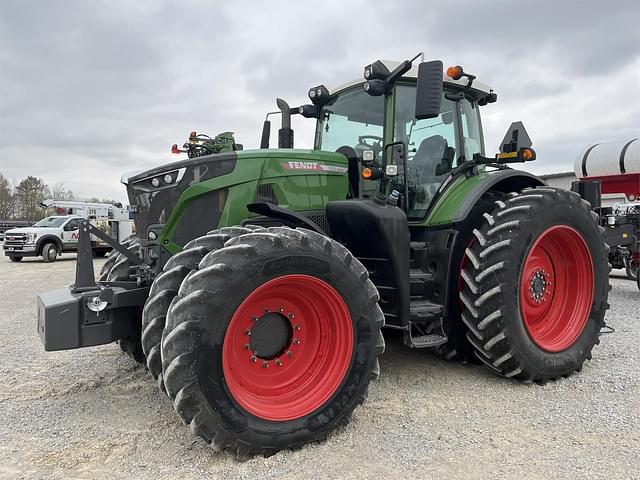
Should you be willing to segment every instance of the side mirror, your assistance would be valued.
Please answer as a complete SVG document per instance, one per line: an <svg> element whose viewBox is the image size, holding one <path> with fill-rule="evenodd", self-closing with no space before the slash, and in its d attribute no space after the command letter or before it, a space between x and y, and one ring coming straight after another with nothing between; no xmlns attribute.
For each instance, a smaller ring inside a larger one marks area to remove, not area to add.
<svg viewBox="0 0 640 480"><path fill-rule="evenodd" d="M416 96L415 115L416 119L428 119L438 117L440 113L443 89L443 63L439 60L432 60L434 61L423 62L419 64L416 91Z"/></svg>

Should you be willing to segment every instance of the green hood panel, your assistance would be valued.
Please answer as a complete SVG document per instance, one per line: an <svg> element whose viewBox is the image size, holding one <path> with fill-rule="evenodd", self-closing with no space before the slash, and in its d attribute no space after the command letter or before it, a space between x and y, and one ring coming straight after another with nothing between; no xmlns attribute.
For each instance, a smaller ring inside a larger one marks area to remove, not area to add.
<svg viewBox="0 0 640 480"><path fill-rule="evenodd" d="M315 150L289 149L237 150L235 166L231 172L190 185L181 194L166 222L165 227L160 237L163 246L172 253L180 252L181 246L175 242L176 230L187 224L186 217L203 214L202 200L197 203L193 203L216 191L221 192L214 203L223 207L216 227L236 225L253 215L246 208L247 204L266 200L261 197L261 192L268 192L270 196L279 206L300 212L322 210L329 201L345 199L348 191L347 181L348 161L345 156L337 153ZM215 161L216 155L211 155L210 159Z"/></svg>

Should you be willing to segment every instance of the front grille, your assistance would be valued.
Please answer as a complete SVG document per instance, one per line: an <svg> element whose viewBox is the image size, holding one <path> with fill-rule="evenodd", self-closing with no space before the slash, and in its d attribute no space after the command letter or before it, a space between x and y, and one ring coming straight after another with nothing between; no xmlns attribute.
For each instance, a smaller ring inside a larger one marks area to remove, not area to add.
<svg viewBox="0 0 640 480"><path fill-rule="evenodd" d="M182 246L193 239L199 237L216 228L218 224L227 199L227 189L222 189L209 192L196 198L196 199L190 202L181 217L172 240Z"/></svg>
<svg viewBox="0 0 640 480"><path fill-rule="evenodd" d="M28 237L24 234L5 234L5 240L4 245L7 246L21 246L25 244Z"/></svg>

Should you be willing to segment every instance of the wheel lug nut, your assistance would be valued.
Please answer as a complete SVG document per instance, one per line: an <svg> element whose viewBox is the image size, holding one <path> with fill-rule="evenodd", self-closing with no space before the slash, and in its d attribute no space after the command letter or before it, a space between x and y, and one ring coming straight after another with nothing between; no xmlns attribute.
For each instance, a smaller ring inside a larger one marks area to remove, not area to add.
<svg viewBox="0 0 640 480"><path fill-rule="evenodd" d="M250 343L249 345L248 343L244 345L244 349L249 350L250 348Z"/></svg>
<svg viewBox="0 0 640 480"><path fill-rule="evenodd" d="M278 366L281 366L283 363L280 359L276 359L275 363L277 367Z"/></svg>
<svg viewBox="0 0 640 480"><path fill-rule="evenodd" d="M262 363L262 367L264 368L268 368L269 364L267 361L263 361Z"/></svg>
<svg viewBox="0 0 640 480"><path fill-rule="evenodd" d="M301 328L300 324L295 324L294 327L295 330L299 331Z"/></svg>
<svg viewBox="0 0 640 480"><path fill-rule="evenodd" d="M284 312L284 308L282 307L280 307L279 310L280 313L283 313Z"/></svg>
<svg viewBox="0 0 640 480"><path fill-rule="evenodd" d="M294 338L293 341L294 344L298 345L300 344L300 340L298 338Z"/></svg>
<svg viewBox="0 0 640 480"><path fill-rule="evenodd" d="M287 356L291 358L293 356L293 352L291 351L287 351Z"/></svg>
<svg viewBox="0 0 640 480"><path fill-rule="evenodd" d="M253 319L252 320L256 322L259 321L259 317L255 316L251 318Z"/></svg>
<svg viewBox="0 0 640 480"><path fill-rule="evenodd" d="M289 312L288 315L288 317L292 319L296 317L295 316L293 313Z"/></svg>
<svg viewBox="0 0 640 480"><path fill-rule="evenodd" d="M250 358L250 361L255 363L257 361L257 357L254 355L253 354Z"/></svg>
<svg viewBox="0 0 640 480"><path fill-rule="evenodd" d="M249 336L251 335L251 331L249 329L245 329L244 332L245 335Z"/></svg>

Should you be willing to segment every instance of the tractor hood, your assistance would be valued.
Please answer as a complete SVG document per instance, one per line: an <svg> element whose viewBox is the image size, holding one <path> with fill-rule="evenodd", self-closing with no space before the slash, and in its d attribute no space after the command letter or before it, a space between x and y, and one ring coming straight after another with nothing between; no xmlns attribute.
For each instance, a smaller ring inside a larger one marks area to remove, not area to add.
<svg viewBox="0 0 640 480"><path fill-rule="evenodd" d="M258 149L222 153L180 160L134 174L123 176L122 183L126 185L129 199L138 235L146 236L149 226L165 224L182 195L189 188L197 184L222 176L229 175L229 180L225 184L218 197L203 201L202 207L207 209L211 221L217 221L223 208L226 197L223 189L242 183L251 182L270 177L314 174L345 175L348 169L348 161L344 155L333 152L297 149Z"/></svg>

